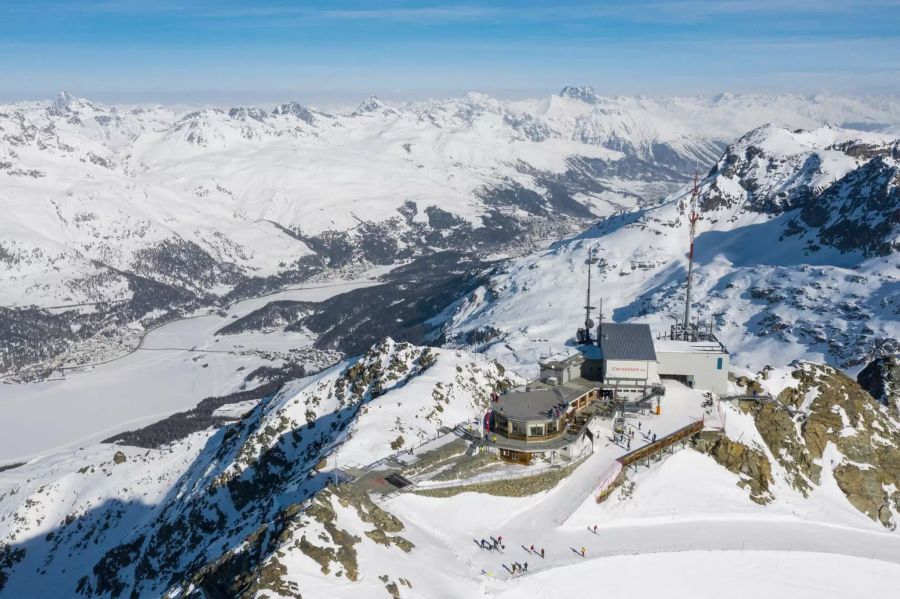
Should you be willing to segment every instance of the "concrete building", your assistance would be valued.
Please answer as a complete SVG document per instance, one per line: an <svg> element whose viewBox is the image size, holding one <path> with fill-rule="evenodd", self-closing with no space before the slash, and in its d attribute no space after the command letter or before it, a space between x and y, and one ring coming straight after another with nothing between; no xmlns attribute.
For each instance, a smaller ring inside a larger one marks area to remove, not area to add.
<svg viewBox="0 0 900 599"><path fill-rule="evenodd" d="M600 366L604 388L611 388L616 396L629 400L635 400L649 395L653 389L660 387L660 380L657 371L657 358L652 334L649 325L626 323L601 323L598 327L598 352L591 348L591 354L595 354L601 362Z"/></svg>
<svg viewBox="0 0 900 599"><path fill-rule="evenodd" d="M729 355L727 349L712 336L705 340L689 341L666 339L655 340L656 353L658 362L657 370L660 377L679 380L690 387L710 391L719 395L726 395L728 388Z"/></svg>
<svg viewBox="0 0 900 599"><path fill-rule="evenodd" d="M582 372L582 366L585 360L581 352L574 348L565 351L561 351L541 359L539 363L540 373L540 380L546 382L564 384L581 376Z"/></svg>

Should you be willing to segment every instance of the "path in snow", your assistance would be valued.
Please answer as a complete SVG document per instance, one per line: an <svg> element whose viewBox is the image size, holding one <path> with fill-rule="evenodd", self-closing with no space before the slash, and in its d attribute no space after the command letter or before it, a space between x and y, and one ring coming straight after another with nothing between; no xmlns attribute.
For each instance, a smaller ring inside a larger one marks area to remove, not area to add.
<svg viewBox="0 0 900 599"><path fill-rule="evenodd" d="M591 512L593 489L610 464L625 451L608 440L609 430L598 429L596 452L564 480L548 492L524 498L505 498L466 493L447 499L439 499L402 495L391 501L388 509L414 522L417 527L453 547L458 558L479 573L489 573L491 578L504 579L513 578L507 568L514 562L529 562L529 575L602 557L696 551L787 551L850 556L900 564L900 536L878 530L825 524L784 515L756 514L750 511L717 515L715 520L691 513L680 518L678 506L674 504L672 522L656 518L645 523L602 524L595 535L585 523ZM641 417L642 431L651 428L659 437L672 432L702 415L702 394L668 380L663 415ZM480 549L476 541L501 534L506 548L503 552ZM531 544L538 550L545 549L545 558L529 551ZM576 509L579 515L567 524L560 526ZM582 547L586 548L586 558L579 555Z"/></svg>
<svg viewBox="0 0 900 599"><path fill-rule="evenodd" d="M499 583L494 585L499 599L517 599L521 597L665 597L669 599L704 599L709 598L748 599L789 597L793 599L844 599L852 597L888 597L896 595L896 582L900 577L900 567L896 564L831 554L799 552L703 552L619 556L599 561L588 561L535 575L522 577L509 584Z"/></svg>

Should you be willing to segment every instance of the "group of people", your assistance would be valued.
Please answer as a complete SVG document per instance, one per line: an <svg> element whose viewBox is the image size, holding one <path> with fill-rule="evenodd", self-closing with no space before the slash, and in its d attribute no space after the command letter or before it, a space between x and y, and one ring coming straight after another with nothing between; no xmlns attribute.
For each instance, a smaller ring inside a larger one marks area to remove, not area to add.
<svg viewBox="0 0 900 599"><path fill-rule="evenodd" d="M480 540L479 544L482 549L491 550L497 550L501 551L506 548L502 543L502 536L498 536L497 538L490 536L490 541L483 538Z"/></svg>
<svg viewBox="0 0 900 599"><path fill-rule="evenodd" d="M489 550L497 550L502 551L505 547L502 542L502 536L495 537L489 536L490 541L483 539L476 541L482 549ZM504 567L514 575L528 573L528 563L513 562L507 567L504 563ZM526 550L530 553L543 559L545 556L545 548L536 548L533 544ZM493 575L487 572L484 572L489 575Z"/></svg>

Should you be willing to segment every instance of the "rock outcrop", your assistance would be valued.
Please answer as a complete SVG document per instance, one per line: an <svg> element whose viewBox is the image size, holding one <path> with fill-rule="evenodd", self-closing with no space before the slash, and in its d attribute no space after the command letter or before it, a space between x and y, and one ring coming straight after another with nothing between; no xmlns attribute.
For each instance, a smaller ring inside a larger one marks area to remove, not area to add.
<svg viewBox="0 0 900 599"><path fill-rule="evenodd" d="M857 381L861 387L881 403L891 407L895 416L900 417L900 358L896 355L884 355L870 362L857 376Z"/></svg>
<svg viewBox="0 0 900 599"><path fill-rule="evenodd" d="M770 488L772 481L772 468L768 458L763 451L730 439L721 434L711 434L705 433L694 438L693 443L693 448L712 457L718 463L741 477L739 485L749 489L751 500L762 505L769 503L773 498Z"/></svg>
<svg viewBox="0 0 900 599"><path fill-rule="evenodd" d="M821 482L823 468L832 468L833 477L852 505L874 520L891 529L897 526L894 514L900 512L900 422L887 406L880 403L856 381L837 369L828 366L799 362L791 374L797 384L782 391L774 402L765 404L756 410L755 419L758 430L793 486L805 494Z"/></svg>

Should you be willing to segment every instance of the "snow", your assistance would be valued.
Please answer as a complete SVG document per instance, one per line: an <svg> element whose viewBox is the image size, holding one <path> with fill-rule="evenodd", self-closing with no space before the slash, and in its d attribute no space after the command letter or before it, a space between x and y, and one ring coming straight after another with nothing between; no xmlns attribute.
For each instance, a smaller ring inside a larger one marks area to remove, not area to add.
<svg viewBox="0 0 900 599"><path fill-rule="evenodd" d="M96 442L123 431L139 428L177 412L191 409L205 397L228 394L240 388L245 376L258 366L269 363L268 352L285 352L311 346L313 339L301 333L253 333L216 337L214 333L231 322L271 301L282 300L300 300L319 301L340 293L373 284L367 277L356 280L311 285L237 303L222 316L212 313L175 321L146 333L139 350L111 362L66 373L64 378L20 385L0 384L0 410L4 415L3 422L16 425L4 427L0 440L0 463L11 463Z"/></svg>
<svg viewBox="0 0 900 599"><path fill-rule="evenodd" d="M591 494L597 479L624 449L611 444L604 424L598 422L596 452L551 490L520 498L464 493L443 499L404 493L382 501L381 506L404 521L402 535L416 546L410 553L371 542L355 510L333 499L337 527L361 538L357 548L361 579L353 583L322 572L320 566L286 540L276 553L286 569L283 580L296 582L305 596L367 597L384 591L383 577L411 580L410 596L435 597L477 596L498 597L581 595L591 591L686 596L816 596L889 595L900 571L900 535L877 525L854 509L837 487L829 470L843 459L830 444L824 452L822 485L805 498L781 481L775 463L774 502L763 507L751 501L735 475L696 451L683 449L648 468L643 466L629 472L630 482L598 505ZM8 588L13 594L49 590L55 576L72 583L109 547L100 544L70 560L44 563L50 544L39 541L70 514L80 515L113 501L127 506L126 517L104 533L105 543L116 539L170 501L187 502L205 494L203 479L250 467L273 440L265 429L281 421L299 431L306 409L325 416L338 407L332 391L347 362L288 386L253 416L261 419L240 446L250 461L222 463L217 441L228 435L200 432L157 451L94 444L82 450L49 454L0 475L0 513L16 517L0 518L0 535L15 529L14 543L29 542L28 568L48 567L53 576L35 578L16 572ZM401 361L407 369L359 411L328 461L366 463L389 455L398 419L411 439L435 434L438 422L425 416L437 388L450 400L444 406L447 420L480 414L474 401L497 373L483 357L450 349L434 350L437 362L422 371L415 366L422 349L388 341L370 358L383 366ZM702 393L668 380L661 415L645 414L628 421L646 431L664 435L703 415ZM726 434L752 446L758 437L750 417L728 407ZM479 549L477 540L502 534L504 552ZM515 578L504 568L514 562L529 562L529 574ZM318 541L322 525L312 523L295 532ZM531 544L545 551L543 559L528 550ZM116 464L112 454L122 450L126 461ZM432 448L447 442L446 438L426 446Z"/></svg>
<svg viewBox="0 0 900 599"><path fill-rule="evenodd" d="M807 239L785 233L797 212L778 214L744 209L749 196L737 179L716 175L701 182L702 193L730 197L735 203L704 212L697 226L692 315L704 326L712 318L718 339L729 349L733 368L755 371L769 364L786 364L798 359L844 364L854 373L860 353L870 349L874 341L900 338L900 325L888 299L898 280L899 254L866 258L858 252L825 247L810 252ZM533 365L539 355L557 351L570 343L583 318L586 258L593 249L602 262L595 269L593 305L602 300L605 320L647 322L658 333L664 333L683 310L688 224L684 217L689 190L683 188L655 207L609 218L583 234L555 243L544 252L516 259L490 281L491 294L473 294L453 317L452 330L456 333L492 326L502 331L502 338L486 351L523 374L536 375ZM800 184L818 186L835 181L863 162L828 144L852 140L884 148L895 142L882 134L866 134L827 127L801 133L766 126L738 142L729 152L735 156L773 138L770 161L757 165L760 198ZM855 323L863 316L867 322L864 333ZM813 171L802 166L821 159Z"/></svg>
<svg viewBox="0 0 900 599"><path fill-rule="evenodd" d="M270 276L311 251L306 244L271 224L300 229L306 235L352 230L361 221L378 222L398 217L397 208L408 199L420 207L437 206L469 222L479 223L487 208L476 193L483 187L513 180L531 189L537 186L528 170L563 173L574 155L617 163L629 153L652 162L659 147L669 148L687 163L712 164L724 146L749 130L773 121L790 129L815 129L807 132L778 131L767 143L775 150L795 152L847 140L852 133L834 128L815 128L826 123L879 123L888 127L900 124L900 104L895 99L748 95L711 98L608 98L585 89L573 96L506 102L480 94L394 106L369 99L355 112L334 115L287 104L283 115L252 108L191 110L183 112L161 106L112 107L64 94L54 104L29 102L3 105L0 126L9 133L0 146L4 193L0 201L4 247L16 249L15 269L4 269L0 302L6 305L52 305L127 298L127 286L106 281L109 289L82 290L70 284L99 271L96 262L127 270L140 262L140 252L166 240L184 240L251 274ZM673 183L607 176L600 191L578 196L598 217L631 210L670 191ZM837 151L828 153L820 171L828 178L849 168L851 162ZM874 141L878 134L853 131L855 138ZM531 129L542 132L539 138L529 138Z"/></svg>
<svg viewBox="0 0 900 599"><path fill-rule="evenodd" d="M890 596L896 592L895 582L900 576L900 565L855 557L806 552L750 551L690 551L678 553L658 553L591 560L523 577L495 596L499 599L511 599L519 597L577 597L589 590L601 596L660 596L689 599L728 597L736 599L757 599L761 597L788 597L800 599L843 599L861 596Z"/></svg>
<svg viewBox="0 0 900 599"><path fill-rule="evenodd" d="M770 119L814 130L801 132L769 126L747 139L788 160L765 182L781 192L798 183L790 174L812 152L823 158L808 180L818 186L839 178L857 163L829 146L853 139L881 143L884 137L817 126L823 122L900 122L898 104L831 97L605 98L579 91L589 102L569 97L505 103L481 95L398 107L368 100L354 116L312 113L317 126L286 115L257 120L249 109L237 118L213 109L182 115L158 107L126 117L115 127L103 128L92 117L109 115L109 109L66 95L53 110L77 112L86 126L52 116L43 105L14 106L41 127L56 126L55 135L16 149L17 162L46 174L37 180L2 173L3 247L22 259L3 274L0 304L56 306L95 298L66 284L96 272L95 260L119 268L130 267L135 253L165 239L184 238L251 273L270 274L311 250L268 220L312 234L394 217L402 200L437 206L476 223L486 208L472 197L480 187L509 177L527 186L533 183L515 164L560 173L573 155L619 161L624 153L603 146L616 136L644 157L659 142L699 160L715 159L721 144ZM340 526L358 537L362 580L354 585L322 573L318 565L297 551L286 551L283 562L306 596L370 597L385 592L381 575L414 579L410 597L502 597L606 595L847 597L895 595L900 572L900 538L858 513L838 487L830 469L845 459L832 444L824 448L822 481L805 497L789 486L749 415L724 405L724 434L768 455L773 465L773 501L764 507L750 500L737 475L690 449L630 473L631 483L597 505L591 491L625 449L611 444L605 425L596 425L596 452L555 488L521 499L466 493L443 499L401 493L384 506L403 520L415 549L409 554L369 542L355 510L334 503ZM158 451L98 445L94 441L194 406L198 399L239 389L246 371L313 340L303 333L250 333L215 339L212 334L233 319L276 299L315 300L373 282L360 280L290 290L233 305L224 317L205 313L152 330L138 352L52 382L0 387L0 464L29 458L28 464L0 473L0 536L29 544L28 569L12 578L11 596L58 593L57 580L73 581L173 495L185 503L204 488L203 477L253 466L213 462L218 434L199 432ZM501 328L504 337L481 357L452 349L435 350L435 365L415 371L414 350L389 342L385 351L412 369L362 408L327 458L338 464L369 463L393 453L390 444L402 434L408 446L480 414L479 400L497 376L494 357L530 375L540 354L565 348L581 316L583 263L589 249L598 245L608 269L596 283L608 319L646 321L663 330L680 301L686 235L683 189L661 206L615 217L596 229L513 263L454 310L451 333L489 325ZM879 336L897 339L900 329L889 300L897 281L895 256L865 261L829 250L803 256L799 241L780 241L786 220L740 211L741 202L699 222L696 313L716 317L719 336L734 353L735 369L751 374L764 365L828 356L828 347L793 330L777 338L759 322L770 314L829 338L854 323L820 307L865 303L875 314L866 324ZM284 420L298 431L311 408L318 417L339 409L333 390L347 363L289 385L270 402L242 451L261 453L268 442L264 426ZM117 526L72 559L53 561L40 541L70 514L84 515L109 504L132 506ZM661 414L629 421L663 435L705 415L700 393L668 380ZM583 198L599 216L637 207L626 192L647 189L646 182L620 180L612 190ZM530 115L550 133L537 143L504 119ZM769 372L762 386L774 395L797 383L783 366ZM735 179L720 176L704 183L746 203L746 193ZM113 277L95 291L103 299L128 299L128 285ZM486 552L471 541L502 533L506 553ZM768 289L798 296L774 306L750 294ZM529 561L529 575L513 579L503 567L514 561ZM253 405L235 403L216 413L235 418ZM532 543L547 550L543 559L526 550ZM12 146L0 145L0 157L7 161ZM49 576L29 576L36 568L49 568ZM186 477L193 464L203 476ZM446 436L419 451L453 440Z"/></svg>

